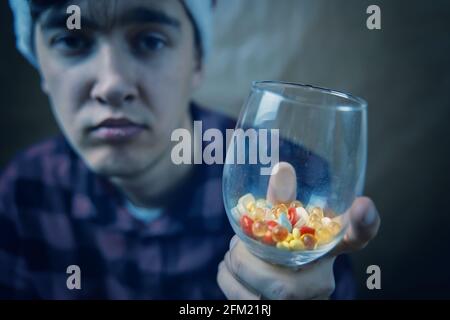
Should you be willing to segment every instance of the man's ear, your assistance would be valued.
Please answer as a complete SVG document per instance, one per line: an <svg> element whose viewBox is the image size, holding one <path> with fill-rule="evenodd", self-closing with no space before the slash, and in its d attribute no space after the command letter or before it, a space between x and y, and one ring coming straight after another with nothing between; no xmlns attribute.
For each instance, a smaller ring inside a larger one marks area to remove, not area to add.
<svg viewBox="0 0 450 320"><path fill-rule="evenodd" d="M41 88L44 93L48 95L49 91L47 82L41 73L40 74L40 82Z"/></svg>
<svg viewBox="0 0 450 320"><path fill-rule="evenodd" d="M199 87L203 80L204 76L204 68L202 62L203 61L197 60L197 63L195 64L195 68L193 72L192 81L192 88L195 89Z"/></svg>
<svg viewBox="0 0 450 320"><path fill-rule="evenodd" d="M41 65L40 56L39 56L37 48L39 39L41 36L38 30L38 25L36 25L33 34L34 39L33 46L34 55L35 55L37 62L37 70L39 74L41 90L48 95L49 90L47 82L42 72L40 67Z"/></svg>

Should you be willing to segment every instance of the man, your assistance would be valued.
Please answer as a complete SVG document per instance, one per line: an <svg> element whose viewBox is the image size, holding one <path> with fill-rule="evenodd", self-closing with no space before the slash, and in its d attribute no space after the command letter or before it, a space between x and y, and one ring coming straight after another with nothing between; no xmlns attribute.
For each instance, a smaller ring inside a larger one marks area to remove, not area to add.
<svg viewBox="0 0 450 320"><path fill-rule="evenodd" d="M41 0L10 0L15 14L19 49L40 72L44 92L48 95L63 136L43 142L19 155L5 170L0 180L0 296L8 298L87 299L91 298L152 299L203 299L230 298L308 299L329 297L336 285L336 298L351 297L346 260L336 263L336 281L333 272L334 256L342 251L363 247L376 233L380 221L371 200L359 198L350 211L352 225L345 240L334 253L298 271L273 266L249 254L240 241L235 239L229 244L232 233L222 205L221 166L175 165L171 160L171 133L178 128L192 129L194 120L202 121L204 128L234 128L232 120L200 108L190 102L192 93L200 83L202 67L207 50L210 7L205 0L184 0L71 1L69 5L78 5L82 13L81 30L67 30L67 1ZM295 175L288 164L283 164L277 175L272 176L269 189L277 190ZM71 286L66 269L74 264L81 271L79 285Z"/></svg>

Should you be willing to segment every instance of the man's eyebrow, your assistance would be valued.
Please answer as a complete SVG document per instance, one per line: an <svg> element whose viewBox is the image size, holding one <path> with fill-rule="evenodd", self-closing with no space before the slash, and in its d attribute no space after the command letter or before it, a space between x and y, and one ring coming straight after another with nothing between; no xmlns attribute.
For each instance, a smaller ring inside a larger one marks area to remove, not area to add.
<svg viewBox="0 0 450 320"><path fill-rule="evenodd" d="M140 24L147 23L164 24L179 29L181 24L179 20L166 14L164 12L152 9L138 7L126 12L118 18L117 24L121 25ZM49 14L47 17L43 18L41 23L42 29L54 29L67 28L66 25L69 15L60 10ZM88 18L81 17L81 27L88 29L101 29L101 26L96 22Z"/></svg>
<svg viewBox="0 0 450 320"><path fill-rule="evenodd" d="M145 8L139 7L126 12L119 20L119 24L123 24L154 23L165 24L179 29L181 24L180 21L173 17L172 17L161 11Z"/></svg>

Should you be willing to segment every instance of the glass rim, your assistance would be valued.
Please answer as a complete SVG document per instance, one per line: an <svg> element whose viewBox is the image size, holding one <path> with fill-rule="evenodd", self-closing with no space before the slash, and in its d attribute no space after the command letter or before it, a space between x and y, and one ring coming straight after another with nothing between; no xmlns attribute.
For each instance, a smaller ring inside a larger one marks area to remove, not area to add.
<svg viewBox="0 0 450 320"><path fill-rule="evenodd" d="M332 107L325 107L328 108L333 108L338 110L344 108L342 111L357 111L366 110L368 105L367 101L362 98L349 93L328 88L307 84L296 82L281 81L269 80L257 80L252 82L252 89L260 91L267 91L278 96L283 99L289 101L296 103L300 103L297 100L270 89L270 88L263 86L266 85L287 86L294 87L312 90L316 92L324 93L346 99L351 101L357 105L336 106Z"/></svg>

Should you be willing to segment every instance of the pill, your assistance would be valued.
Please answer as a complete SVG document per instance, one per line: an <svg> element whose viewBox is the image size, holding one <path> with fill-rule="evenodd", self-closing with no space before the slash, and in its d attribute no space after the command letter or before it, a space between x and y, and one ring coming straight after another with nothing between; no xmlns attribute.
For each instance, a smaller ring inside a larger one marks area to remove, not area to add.
<svg viewBox="0 0 450 320"><path fill-rule="evenodd" d="M243 231L246 235L250 236L254 235L252 233L252 228L253 220L249 217L247 215L243 215L240 220L240 224Z"/></svg>
<svg viewBox="0 0 450 320"><path fill-rule="evenodd" d="M286 212L285 214L284 212L279 215L277 220L278 224L284 227L290 232L292 231L292 226L288 218Z"/></svg>
<svg viewBox="0 0 450 320"><path fill-rule="evenodd" d="M294 239L299 239L301 235L301 234L298 228L294 227L292 231L292 236L293 234Z"/></svg>
<svg viewBox="0 0 450 320"><path fill-rule="evenodd" d="M288 217L291 224L291 225L295 225L298 219L297 216L296 208L292 207L291 206L288 210Z"/></svg>
<svg viewBox="0 0 450 320"><path fill-rule="evenodd" d="M299 208L296 208L297 217L297 221L295 225L295 227L300 227L307 224L309 220L309 216L306 210L302 207L297 207Z"/></svg>
<svg viewBox="0 0 450 320"><path fill-rule="evenodd" d="M284 250L288 250L290 249L289 244L289 243L282 241L284 242L278 242L276 246L279 249Z"/></svg>
<svg viewBox="0 0 450 320"><path fill-rule="evenodd" d="M317 243L317 240L314 235L308 233L301 236L301 241L302 241L305 248L306 249L310 250L314 249Z"/></svg>
<svg viewBox="0 0 450 320"><path fill-rule="evenodd" d="M298 201L299 200L295 200L291 202L289 206L290 208L294 208L303 207L303 206L302 202Z"/></svg>
<svg viewBox="0 0 450 320"><path fill-rule="evenodd" d="M304 249L304 246L302 241L298 239L294 239L289 242L289 248L292 250L300 250Z"/></svg>
<svg viewBox="0 0 450 320"><path fill-rule="evenodd" d="M273 227L271 231L272 231L272 237L275 242L280 242L284 241L287 237L289 232L288 231L285 227L278 225L274 227Z"/></svg>
<svg viewBox="0 0 450 320"><path fill-rule="evenodd" d="M263 237L268 230L268 228L265 222L263 221L254 221L252 225L252 232L254 236L259 237Z"/></svg>
<svg viewBox="0 0 450 320"><path fill-rule="evenodd" d="M301 235L308 234L314 235L315 233L315 229L307 226L302 226L300 229L300 233Z"/></svg>
<svg viewBox="0 0 450 320"><path fill-rule="evenodd" d="M231 213L235 221L239 221L240 217L241 217L241 215L238 209L236 208L238 207L234 207L231 209Z"/></svg>

